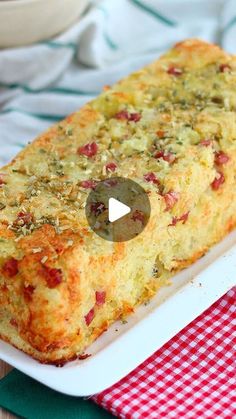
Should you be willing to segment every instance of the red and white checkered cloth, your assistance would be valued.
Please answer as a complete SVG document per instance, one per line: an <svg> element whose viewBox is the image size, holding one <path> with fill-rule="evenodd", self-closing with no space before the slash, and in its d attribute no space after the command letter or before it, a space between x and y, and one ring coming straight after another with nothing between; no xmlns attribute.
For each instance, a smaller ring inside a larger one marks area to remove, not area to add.
<svg viewBox="0 0 236 419"><path fill-rule="evenodd" d="M119 382L107 390L93 397L96 402L115 415L121 418L132 419L152 418L156 419L163 418L167 419L172 418L231 419L236 418L236 295L236 286L160 349L135 370ZM154 332L158 334L158 325Z"/></svg>

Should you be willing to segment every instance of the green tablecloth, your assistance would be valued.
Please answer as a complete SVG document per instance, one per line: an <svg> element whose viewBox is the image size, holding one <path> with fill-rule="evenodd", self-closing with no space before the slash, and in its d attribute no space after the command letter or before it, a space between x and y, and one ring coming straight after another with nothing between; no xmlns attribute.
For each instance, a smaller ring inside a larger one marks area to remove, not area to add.
<svg viewBox="0 0 236 419"><path fill-rule="evenodd" d="M89 400L67 396L56 392L42 385L16 370L15 369L0 381L0 406L10 411L20 417L31 419L100 419L110 419L114 417Z"/></svg>

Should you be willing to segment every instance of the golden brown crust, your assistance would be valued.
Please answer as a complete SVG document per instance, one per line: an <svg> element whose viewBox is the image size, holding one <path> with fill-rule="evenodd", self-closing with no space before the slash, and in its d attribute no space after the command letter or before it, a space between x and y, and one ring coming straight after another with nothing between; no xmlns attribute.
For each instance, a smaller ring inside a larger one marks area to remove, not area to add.
<svg viewBox="0 0 236 419"><path fill-rule="evenodd" d="M80 354L117 319L125 317L134 311L135 306L149 299L177 271L184 268L205 254L210 247L236 226L236 124L235 107L236 59L215 46L196 40L188 40L178 44L159 60L104 91L98 98L50 129L19 154L9 165L2 169L0 179L0 337L43 363L62 365ZM126 243L111 243L98 238L89 230L84 212L84 205L89 189L83 188L83 181L98 181L114 174L107 171L106 165L111 162L116 164L115 175L128 177L140 183L149 194L152 209L150 221L141 235Z"/></svg>

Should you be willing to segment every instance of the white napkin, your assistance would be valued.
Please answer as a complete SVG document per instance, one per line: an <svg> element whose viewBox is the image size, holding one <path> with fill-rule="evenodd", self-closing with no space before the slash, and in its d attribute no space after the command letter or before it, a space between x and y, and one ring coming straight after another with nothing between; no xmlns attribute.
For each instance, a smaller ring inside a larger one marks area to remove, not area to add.
<svg viewBox="0 0 236 419"><path fill-rule="evenodd" d="M31 46L0 51L0 164L4 164L26 144L51 124L77 109L100 92L104 84L112 84L123 76L153 60L178 41L191 37L196 37L221 44L228 52L236 52L236 0L94 0L89 10L83 18L67 31L53 39Z"/></svg>

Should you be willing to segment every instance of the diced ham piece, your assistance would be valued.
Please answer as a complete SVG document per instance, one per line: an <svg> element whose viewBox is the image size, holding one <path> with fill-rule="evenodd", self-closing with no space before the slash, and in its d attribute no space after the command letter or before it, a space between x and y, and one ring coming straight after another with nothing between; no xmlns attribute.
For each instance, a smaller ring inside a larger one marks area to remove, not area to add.
<svg viewBox="0 0 236 419"><path fill-rule="evenodd" d="M117 186L118 182L117 179L113 178L109 178L111 179L106 179L104 182L105 185L111 187L113 187Z"/></svg>
<svg viewBox="0 0 236 419"><path fill-rule="evenodd" d="M207 147L212 145L212 140L207 138L202 140L201 139L200 144L202 146Z"/></svg>
<svg viewBox="0 0 236 419"><path fill-rule="evenodd" d="M179 193L177 192L171 191L163 195L166 205L166 211L170 210L172 209L179 199Z"/></svg>
<svg viewBox="0 0 236 419"><path fill-rule="evenodd" d="M177 221L183 221L183 224L185 224L189 216L189 211L185 213L177 219L179 220Z"/></svg>
<svg viewBox="0 0 236 419"><path fill-rule="evenodd" d="M33 216L32 214L28 212L22 212L24 211L17 213L17 218L14 223L15 226L26 226L30 224L33 220Z"/></svg>
<svg viewBox="0 0 236 419"><path fill-rule="evenodd" d="M189 211L185 213L182 216L178 217L173 217L171 224L168 225L170 226L175 226L177 223L182 221L182 224L185 224L187 220L189 215Z"/></svg>
<svg viewBox="0 0 236 419"><path fill-rule="evenodd" d="M106 292L104 291L96 291L96 304L99 305L99 306L104 304L106 299Z"/></svg>
<svg viewBox="0 0 236 419"><path fill-rule="evenodd" d="M119 120L129 120L129 115L128 111L124 110L119 111L117 114L116 112L115 118Z"/></svg>
<svg viewBox="0 0 236 419"><path fill-rule="evenodd" d="M77 149L78 154L80 154L89 157L89 158L95 156L97 154L98 150L98 145L94 142L90 143L88 143L81 147Z"/></svg>
<svg viewBox="0 0 236 419"><path fill-rule="evenodd" d="M172 163L176 160L176 158L175 154L169 152L161 151L157 151L154 155L155 158L159 159L161 158L171 164Z"/></svg>
<svg viewBox="0 0 236 419"><path fill-rule="evenodd" d="M215 153L215 163L218 165L223 165L227 163L230 159L228 155L222 151L220 151Z"/></svg>
<svg viewBox="0 0 236 419"><path fill-rule="evenodd" d="M182 69L175 66L170 66L167 71L168 74L175 76L181 76L183 74L183 70Z"/></svg>
<svg viewBox="0 0 236 419"><path fill-rule="evenodd" d="M81 181L80 186L86 189L94 189L96 187L97 183L96 181L92 180L83 180L85 181Z"/></svg>
<svg viewBox="0 0 236 419"><path fill-rule="evenodd" d="M144 180L147 182L150 182L155 184L159 184L160 183L156 176L153 172L148 172L150 173L146 173L144 176Z"/></svg>
<svg viewBox="0 0 236 419"><path fill-rule="evenodd" d="M131 113L125 110L120 110L115 116L116 119L137 122L141 119L141 114L137 112Z"/></svg>
<svg viewBox="0 0 236 419"><path fill-rule="evenodd" d="M90 208L91 212L95 214L95 216L98 216L103 213L106 209L105 204L101 202L95 202L91 204Z"/></svg>
<svg viewBox="0 0 236 419"><path fill-rule="evenodd" d="M227 72L231 70L231 66L228 64L221 64L219 67L219 71L222 72Z"/></svg>
<svg viewBox="0 0 236 419"><path fill-rule="evenodd" d="M217 175L214 180L211 184L212 189L216 191L217 190L219 189L221 185L225 182L225 178L223 173L222 172L218 172Z"/></svg>
<svg viewBox="0 0 236 419"><path fill-rule="evenodd" d="M35 289L35 287L31 285L29 285L24 287L23 292L24 298L26 302L31 302L32 300L33 293Z"/></svg>
<svg viewBox="0 0 236 419"><path fill-rule="evenodd" d="M176 226L177 222L178 222L178 218L177 217L173 217L172 220L172 222L168 225L171 226Z"/></svg>
<svg viewBox="0 0 236 419"><path fill-rule="evenodd" d="M18 273L18 260L17 260L14 258L9 258L4 264L2 268L3 275L9 278L11 278L17 275Z"/></svg>
<svg viewBox="0 0 236 419"><path fill-rule="evenodd" d="M132 216L132 220L134 221L138 221L142 223L143 224L144 224L145 218L144 213L142 211L136 210Z"/></svg>
<svg viewBox="0 0 236 419"><path fill-rule="evenodd" d="M131 113L129 117L129 121L138 122L141 118L141 114L137 112L133 113Z"/></svg>
<svg viewBox="0 0 236 419"><path fill-rule="evenodd" d="M62 270L57 268L52 268L45 265L43 267L43 272L48 288L52 289L57 287L58 285L62 283L63 279Z"/></svg>
<svg viewBox="0 0 236 419"><path fill-rule="evenodd" d="M105 167L106 168L106 172L115 172L115 171L117 168L117 164L114 162L109 162L111 163L107 163Z"/></svg>
<svg viewBox="0 0 236 419"><path fill-rule="evenodd" d="M93 307L84 317L85 319L86 325L89 326L93 320L95 316L95 311Z"/></svg>

